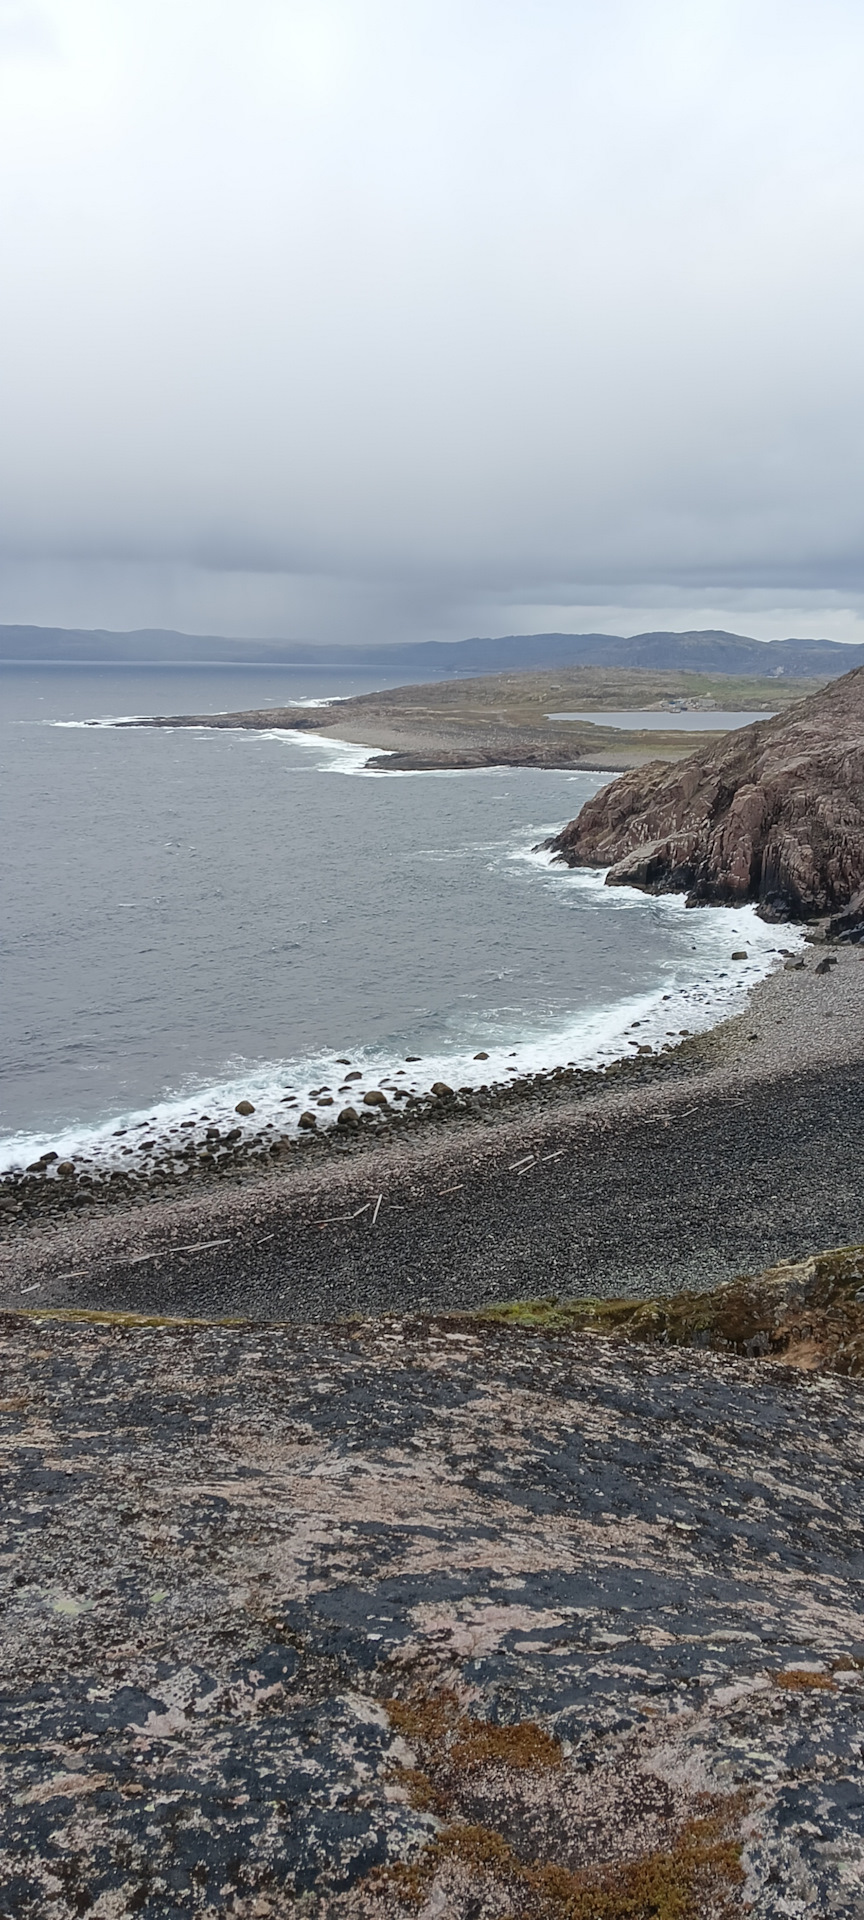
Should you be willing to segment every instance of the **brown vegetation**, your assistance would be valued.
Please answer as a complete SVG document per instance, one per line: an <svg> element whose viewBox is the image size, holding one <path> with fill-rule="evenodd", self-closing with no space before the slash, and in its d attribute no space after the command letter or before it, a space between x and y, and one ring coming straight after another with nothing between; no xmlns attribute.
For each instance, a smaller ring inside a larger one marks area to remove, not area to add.
<svg viewBox="0 0 864 1920"><path fill-rule="evenodd" d="M552 1299L508 1303L483 1310L482 1321L546 1331L567 1329L648 1344L697 1347L777 1362L806 1371L822 1370L851 1375L864 1374L864 1247L852 1246L819 1253L802 1262L783 1264L754 1277L744 1276L705 1293L685 1292L668 1298L559 1301Z"/></svg>
<svg viewBox="0 0 864 1920"><path fill-rule="evenodd" d="M745 1795L697 1795L695 1809L672 1817L663 1843L629 1857L617 1857L578 1869L560 1862L553 1824L538 1848L536 1822L528 1846L513 1839L514 1803L519 1804L519 1775L557 1773L565 1766L560 1744L536 1723L494 1724L470 1717L453 1691L386 1702L392 1725L417 1751L419 1766L400 1770L399 1778L415 1807L435 1814L443 1824L417 1859L374 1873L369 1887L382 1895L391 1914L419 1908L434 1882L455 1884L473 1911L507 1915L509 1920L705 1920L725 1920L735 1912L732 1895L744 1879L738 1830L745 1807ZM480 1804L486 1803L491 1819L477 1821L478 1775ZM466 1803L465 1784L472 1775L474 1791Z"/></svg>

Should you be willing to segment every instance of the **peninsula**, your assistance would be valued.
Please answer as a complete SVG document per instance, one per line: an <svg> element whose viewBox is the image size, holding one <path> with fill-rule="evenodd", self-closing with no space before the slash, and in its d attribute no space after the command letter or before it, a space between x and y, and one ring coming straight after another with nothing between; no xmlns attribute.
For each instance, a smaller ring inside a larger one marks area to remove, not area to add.
<svg viewBox="0 0 864 1920"><path fill-rule="evenodd" d="M295 705L234 712L160 716L127 724L158 726L297 730L370 748L369 768L378 771L455 770L507 765L621 772L660 757L667 762L687 757L700 742L717 743L721 735L671 726L666 730L604 726L581 716L612 711L712 710L774 713L811 692L815 681L628 668L583 667L542 672L503 673L392 688L314 706Z"/></svg>

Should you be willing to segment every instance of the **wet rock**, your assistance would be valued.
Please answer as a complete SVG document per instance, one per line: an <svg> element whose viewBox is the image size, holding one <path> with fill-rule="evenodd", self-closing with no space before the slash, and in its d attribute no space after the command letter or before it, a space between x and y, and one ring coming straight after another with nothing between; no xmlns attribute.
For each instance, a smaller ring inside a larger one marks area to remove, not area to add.
<svg viewBox="0 0 864 1920"><path fill-rule="evenodd" d="M442 1081L437 1081L432 1084L430 1091L436 1098L444 1098L453 1097L453 1089L448 1085Z"/></svg>
<svg viewBox="0 0 864 1920"><path fill-rule="evenodd" d="M734 961L740 961L748 959L748 954L747 950L736 950L731 955L731 959Z"/></svg>
<svg viewBox="0 0 864 1920"><path fill-rule="evenodd" d="M242 1099L235 1107L235 1112L244 1117L252 1115L255 1111L255 1106L246 1099Z"/></svg>
<svg viewBox="0 0 864 1920"><path fill-rule="evenodd" d="M474 1055L474 1060L484 1061L488 1059L490 1055L486 1052L482 1051Z"/></svg>
<svg viewBox="0 0 864 1920"><path fill-rule="evenodd" d="M298 1124L298 1128L308 1131L317 1129L317 1116L311 1111L306 1109L299 1117Z"/></svg>
<svg viewBox="0 0 864 1920"><path fill-rule="evenodd" d="M388 1104L387 1098L381 1090L373 1089L366 1092L363 1096L363 1102L366 1106L371 1107L386 1108Z"/></svg>
<svg viewBox="0 0 864 1920"><path fill-rule="evenodd" d="M359 1123L359 1117L354 1107L348 1106L339 1113L337 1120L337 1125L349 1129L356 1128Z"/></svg>

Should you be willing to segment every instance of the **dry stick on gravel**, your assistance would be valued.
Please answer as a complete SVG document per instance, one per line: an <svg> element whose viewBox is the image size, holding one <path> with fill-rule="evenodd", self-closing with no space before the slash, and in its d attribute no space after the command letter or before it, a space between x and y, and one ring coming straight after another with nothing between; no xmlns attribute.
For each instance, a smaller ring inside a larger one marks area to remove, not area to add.
<svg viewBox="0 0 864 1920"><path fill-rule="evenodd" d="M368 1202L359 1208L354 1212L341 1216L335 1216L317 1223L320 1228L333 1224L339 1224L349 1222L360 1217L364 1213L370 1209L372 1203Z"/></svg>
<svg viewBox="0 0 864 1920"><path fill-rule="evenodd" d="M158 1259L166 1255L172 1255L206 1251L231 1244L228 1238L179 1246L171 1245L158 1249L152 1252L132 1257L127 1264L132 1265L138 1265L150 1260Z"/></svg>

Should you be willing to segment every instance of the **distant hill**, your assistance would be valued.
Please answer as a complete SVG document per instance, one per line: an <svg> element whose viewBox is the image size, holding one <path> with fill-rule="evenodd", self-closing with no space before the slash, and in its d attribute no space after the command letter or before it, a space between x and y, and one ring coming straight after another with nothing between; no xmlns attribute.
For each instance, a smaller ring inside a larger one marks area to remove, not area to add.
<svg viewBox="0 0 864 1920"><path fill-rule="evenodd" d="M26 664L250 664L376 669L435 678L456 672L470 673L582 666L621 667L736 674L834 677L864 663L864 647L820 639L789 639L766 642L721 631L656 632L627 637L603 634L558 633L471 638L460 642L397 643L372 646L333 646L287 641L240 639L148 628L130 632L0 625L0 662Z"/></svg>

